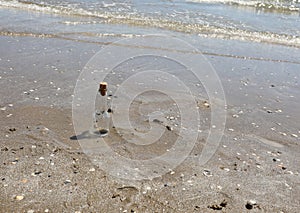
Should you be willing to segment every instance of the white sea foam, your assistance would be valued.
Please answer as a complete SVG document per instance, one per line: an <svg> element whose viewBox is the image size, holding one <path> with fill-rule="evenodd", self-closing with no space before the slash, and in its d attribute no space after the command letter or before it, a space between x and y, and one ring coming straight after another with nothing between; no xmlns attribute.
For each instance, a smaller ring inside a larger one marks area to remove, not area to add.
<svg viewBox="0 0 300 213"><path fill-rule="evenodd" d="M186 2L200 3L219 4L226 4L239 6L243 6L260 8L268 10L273 10L292 11L300 11L300 4L299 6L300 1L296 0L292 1L284 1L286 2L280 1L272 1L264 0L266 1L248 0L200 0L186 0Z"/></svg>

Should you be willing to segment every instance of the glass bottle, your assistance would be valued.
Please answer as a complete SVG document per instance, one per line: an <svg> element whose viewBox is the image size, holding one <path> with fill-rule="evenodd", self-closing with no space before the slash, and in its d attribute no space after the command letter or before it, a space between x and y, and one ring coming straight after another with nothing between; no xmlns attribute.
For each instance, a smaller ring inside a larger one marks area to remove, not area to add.
<svg viewBox="0 0 300 213"><path fill-rule="evenodd" d="M110 115L108 111L107 98L107 83L105 82L101 82L99 86L98 95L97 93L95 104L95 109L93 121L93 125L92 134L97 135L101 136L99 137L104 137L108 135L109 131L110 119Z"/></svg>

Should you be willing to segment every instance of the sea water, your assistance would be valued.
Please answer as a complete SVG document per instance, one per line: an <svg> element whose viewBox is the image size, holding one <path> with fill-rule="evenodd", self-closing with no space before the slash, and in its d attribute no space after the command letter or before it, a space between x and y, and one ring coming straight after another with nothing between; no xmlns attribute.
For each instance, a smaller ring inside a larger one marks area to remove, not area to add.
<svg viewBox="0 0 300 213"><path fill-rule="evenodd" d="M202 37L255 42L260 43L268 43L296 47L300 47L300 0L165 0L161 1L149 0L69 0L65 1L59 0L0 0L0 35L17 35L47 37L72 38L80 38L90 40L101 37L126 37L139 36L147 34L170 34L179 33L184 36L190 34Z"/></svg>

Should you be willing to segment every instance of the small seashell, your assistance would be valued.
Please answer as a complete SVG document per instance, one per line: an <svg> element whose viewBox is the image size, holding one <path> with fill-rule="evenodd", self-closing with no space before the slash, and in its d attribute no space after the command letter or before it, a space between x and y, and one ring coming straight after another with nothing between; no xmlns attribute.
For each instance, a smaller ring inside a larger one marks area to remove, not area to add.
<svg viewBox="0 0 300 213"><path fill-rule="evenodd" d="M283 132L279 132L281 135L286 136L287 134Z"/></svg>
<svg viewBox="0 0 300 213"><path fill-rule="evenodd" d="M66 184L71 183L71 180L67 180L69 179L65 180L64 184L65 183Z"/></svg>
<svg viewBox="0 0 300 213"><path fill-rule="evenodd" d="M252 205L256 205L257 202L254 200L250 200L246 203L248 203Z"/></svg>
<svg viewBox="0 0 300 213"><path fill-rule="evenodd" d="M206 169L205 171L204 169L203 175L209 177L213 176L212 175L211 171Z"/></svg>
<svg viewBox="0 0 300 213"><path fill-rule="evenodd" d="M298 138L298 135L294 134L291 134L292 137Z"/></svg>

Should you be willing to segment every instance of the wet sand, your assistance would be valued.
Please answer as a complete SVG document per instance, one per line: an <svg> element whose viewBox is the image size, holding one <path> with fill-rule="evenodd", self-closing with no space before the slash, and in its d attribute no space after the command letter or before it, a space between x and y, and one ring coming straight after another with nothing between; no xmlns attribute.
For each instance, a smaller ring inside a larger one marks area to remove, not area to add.
<svg viewBox="0 0 300 213"><path fill-rule="evenodd" d="M299 140L300 136L299 85L299 63L280 62L281 57L298 62L294 55L298 50L269 45L261 45L260 50L246 43L238 43L235 49L230 44L218 47L218 40L198 44L201 49L205 48L215 52L242 56L239 58L214 55L207 55L208 60L212 63L221 79L225 90L227 105L227 120L224 135L217 151L208 163L199 166L199 156L205 144L205 139L208 133L209 122L202 122L202 131L193 150L183 163L163 176L148 180L138 181L117 179L93 164L88 156L82 150L78 141L74 139L75 134L72 122L72 97L76 81L82 69L90 58L101 49L101 45L53 38L11 37L3 35L0 39L1 47L1 76L0 80L1 90L0 114L1 160L0 174L1 182L0 212L216 212L298 212L300 204L299 172L300 154ZM116 152L127 157L140 158L135 147L125 142L113 129L108 139ZM166 131L162 142L149 149L148 155L161 154L178 137L175 126L171 131L165 127L171 123L160 125ZM206 95L202 93L199 97L200 114L204 118L209 117L210 109L204 105ZM249 55L258 58L262 57L279 60L254 60L241 58ZM138 114L133 105L132 118L138 118ZM143 129L143 124L136 121L135 126Z"/></svg>

